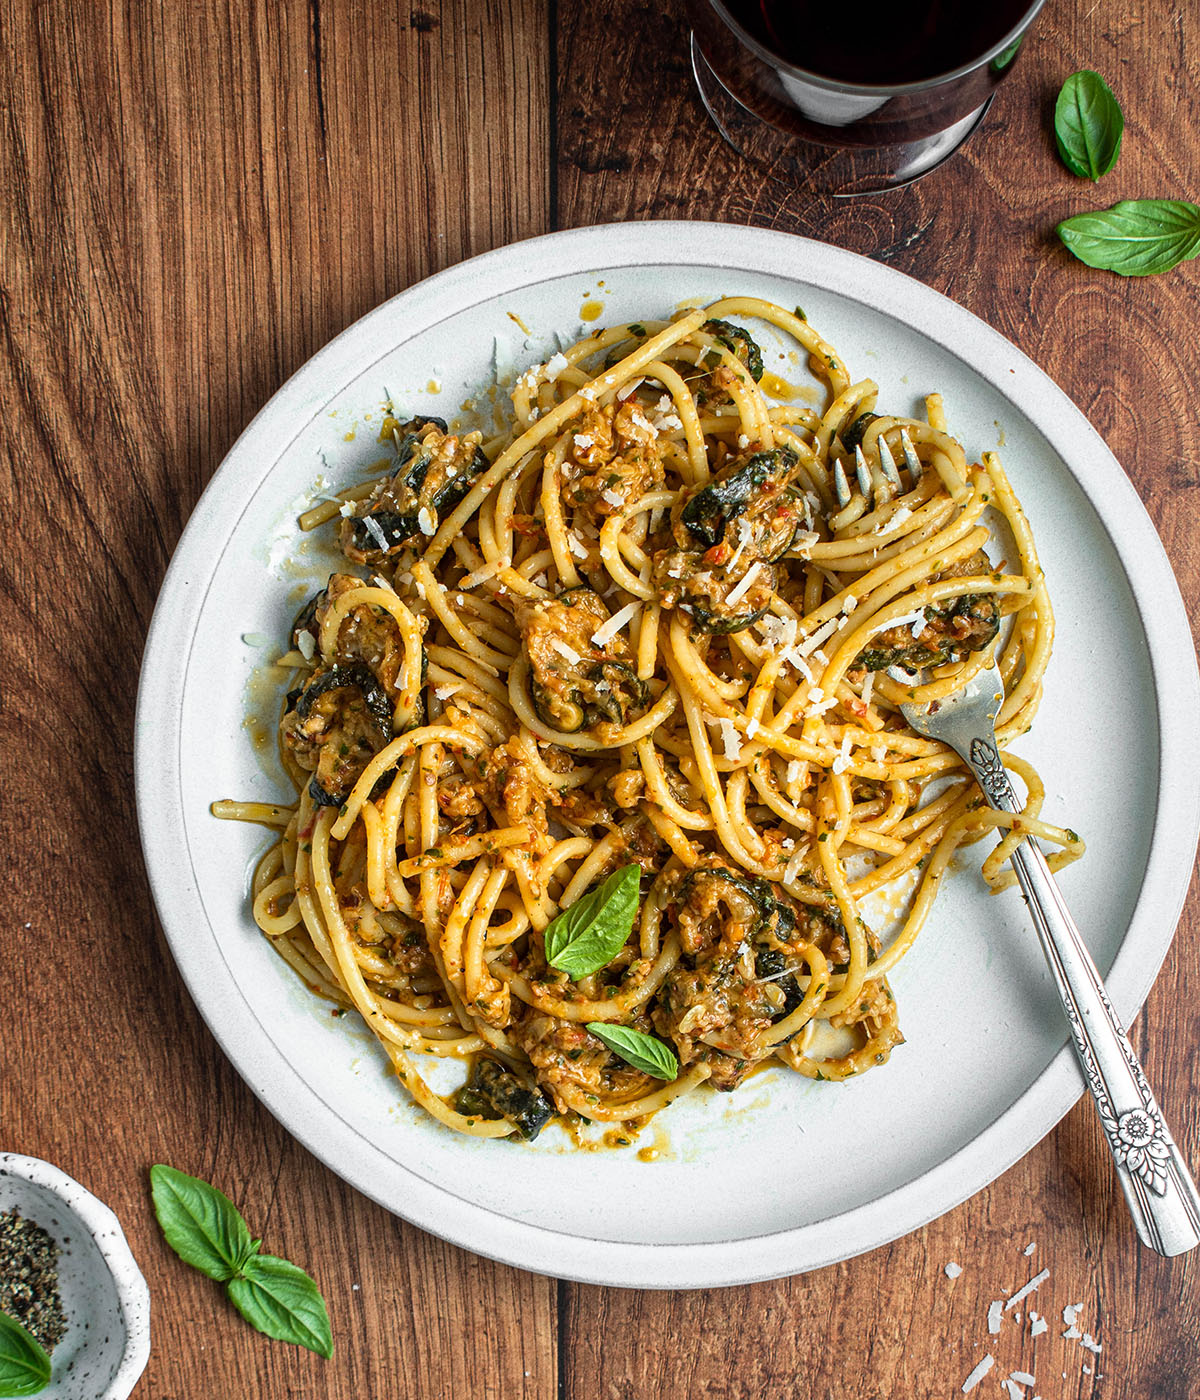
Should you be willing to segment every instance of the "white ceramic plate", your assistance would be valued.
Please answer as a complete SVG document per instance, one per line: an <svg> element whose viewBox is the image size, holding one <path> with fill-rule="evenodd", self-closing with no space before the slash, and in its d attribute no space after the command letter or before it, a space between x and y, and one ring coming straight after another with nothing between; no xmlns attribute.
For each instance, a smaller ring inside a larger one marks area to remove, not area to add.
<svg viewBox="0 0 1200 1400"><path fill-rule="evenodd" d="M376 443L381 405L451 416L500 369L523 368L581 332L584 303L601 302L601 323L664 315L683 299L747 292L803 308L857 374L878 379L882 405L915 413L925 392L943 392L952 429L973 455L1002 443L1011 477L1032 518L1058 613L1059 637L1038 722L1020 746L1047 778L1047 816L1080 829L1091 849L1062 884L1122 1015L1136 1013L1166 952L1185 894L1200 822L1200 770L1191 738L1200 698L1190 634L1174 578L1149 520L1119 465L1073 405L1019 350L966 311L909 278L845 251L773 232L699 223L651 223L576 230L516 245L451 268L376 309L326 347L282 388L240 438L196 508L164 583L144 658L137 717L137 792L144 848L157 903L177 962L209 1026L251 1087L289 1130L347 1181L409 1220L476 1251L545 1273L610 1284L686 1287L736 1283L799 1272L859 1253L913 1229L977 1191L1025 1153L1067 1110L1082 1090L1056 999L1017 894L989 897L977 874L978 853L964 857L923 936L893 978L907 1040L884 1069L843 1085L809 1083L781 1069L757 1076L733 1096L695 1095L662 1115L633 1150L580 1152L554 1127L531 1147L462 1138L425 1119L406 1099L365 1031L309 995L258 933L248 913L248 875L267 838L260 830L211 818L213 798L287 795L270 755L269 726L245 717L277 713L255 674L328 563L311 539L297 558L296 514L316 493L359 478L382 454ZM636 1150L657 1140L660 1158L643 1163ZM796 365L769 359L787 377L801 377Z"/></svg>

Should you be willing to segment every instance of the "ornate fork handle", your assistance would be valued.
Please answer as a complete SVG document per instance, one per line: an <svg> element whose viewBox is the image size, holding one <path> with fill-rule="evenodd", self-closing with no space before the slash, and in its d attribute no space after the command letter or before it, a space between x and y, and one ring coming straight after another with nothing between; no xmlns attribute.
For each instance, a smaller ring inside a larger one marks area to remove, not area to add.
<svg viewBox="0 0 1200 1400"><path fill-rule="evenodd" d="M1166 1125L1140 1063L1111 1004L1100 977L1041 852L1031 836L1016 848L1011 862L1062 999L1077 1054L1100 1117L1140 1239L1165 1257L1180 1254L1200 1244L1200 1193ZM968 752L960 751L992 808L1013 813L1021 810L997 749L989 740L975 737Z"/></svg>

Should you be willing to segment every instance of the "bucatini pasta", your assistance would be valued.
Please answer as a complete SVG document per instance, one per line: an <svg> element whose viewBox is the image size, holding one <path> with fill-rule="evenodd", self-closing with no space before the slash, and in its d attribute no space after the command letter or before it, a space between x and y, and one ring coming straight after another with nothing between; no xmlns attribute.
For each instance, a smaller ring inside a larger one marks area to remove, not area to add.
<svg viewBox="0 0 1200 1400"><path fill-rule="evenodd" d="M1042 788L1030 765L1005 752L1029 793L1019 819L989 810L953 753L905 726L889 665L925 671L916 699L949 693L996 655L1007 691L997 733L1004 748L1031 725L1053 639L1053 617L1033 538L997 457L973 463L947 429L939 396L928 396L924 421L876 412L876 385L858 380L800 313L737 296L665 319L603 329L522 374L511 394L511 431L491 441L431 418L387 419L390 471L302 517L304 529L336 529L347 561L298 617L283 665L295 671L280 726L282 756L299 792L294 808L220 802L214 811L279 828L254 880L254 918L286 959L315 989L362 1014L415 1100L448 1127L477 1136L534 1135L553 1114L631 1127L700 1084L731 1090L759 1064L778 1061L811 1078L841 1080L883 1063L902 1038L889 975L914 942L957 846L1001 827L982 874L1000 888L1014 843L1030 832L1056 845L1055 866L1083 852L1076 835L1039 820ZM796 343L824 394L821 408L771 398L753 323ZM886 947L860 913L867 895L916 872L915 892ZM467 1061L467 1082L453 1094L434 1093L419 1065L428 1054ZM994 557L999 520L1011 558Z"/></svg>

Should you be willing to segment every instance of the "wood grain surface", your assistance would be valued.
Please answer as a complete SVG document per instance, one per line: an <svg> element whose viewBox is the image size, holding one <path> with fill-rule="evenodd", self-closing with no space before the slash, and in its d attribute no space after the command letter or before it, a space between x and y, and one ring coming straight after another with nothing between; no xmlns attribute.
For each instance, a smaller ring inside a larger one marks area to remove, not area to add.
<svg viewBox="0 0 1200 1400"><path fill-rule="evenodd" d="M116 1209L151 1286L155 1349L134 1395L155 1400L262 1396L570 1400L784 1396L870 1400L951 1396L985 1352L997 1360L977 1394L1003 1397L999 1377L1029 1371L1045 1400L1109 1395L1174 1400L1200 1395L1200 1303L1193 1259L1159 1260L1136 1245L1090 1106L1083 1105L992 1187L926 1228L866 1256L804 1277L724 1291L656 1293L558 1283L469 1255L405 1224L349 1189L285 1134L232 1071L193 1008L163 944L141 864L132 794L132 718L141 646L170 553L202 488L254 411L326 340L384 298L463 257L556 227L685 216L757 224L813 236L883 261L947 293L1016 341L1065 388L1108 440L1154 517L1194 619L1200 592L1200 262L1154 279L1123 280L1072 261L1052 236L1063 215L1137 196L1197 197L1200 13L1194 5L1052 0L985 124L956 158L910 189L837 203L766 181L722 144L691 89L681 6L488 0L362 1L1 0L0 487L13 536L0 554L5 617L0 722L5 779L0 1147L53 1160ZM329 1302L338 1350L332 1363L258 1336L161 1242L148 1201L146 1168L159 1159L217 1182L241 1205L256 1234L315 1274ZM1133 1035L1186 1156L1200 1163L1199 897L1193 887L1174 945ZM1049 118L1060 81L1080 66L1103 71L1122 100L1127 123L1121 162L1098 189L1070 176L1055 157ZM1045 1267L1051 1277L1029 1301L1051 1324L1036 1340L1011 1314L991 1337L986 1308ZM1061 1336L1066 1303L1104 1349L1097 1356Z"/></svg>

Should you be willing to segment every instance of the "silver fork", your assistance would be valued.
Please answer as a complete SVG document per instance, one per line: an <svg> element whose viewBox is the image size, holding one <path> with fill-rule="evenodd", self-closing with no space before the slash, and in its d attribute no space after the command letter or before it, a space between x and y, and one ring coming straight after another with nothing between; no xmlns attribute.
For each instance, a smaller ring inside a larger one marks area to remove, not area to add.
<svg viewBox="0 0 1200 1400"><path fill-rule="evenodd" d="M855 479L868 505L879 506L901 494L904 488L897 463L885 438L881 435L876 438L877 465L871 465L860 444L854 447ZM923 467L907 431L902 429L900 435L902 453L910 478L909 490L915 488L923 477ZM840 459L834 463L834 488L838 505L843 508L852 500L853 489Z"/></svg>
<svg viewBox="0 0 1200 1400"><path fill-rule="evenodd" d="M1062 1000L1078 1059L1096 1104L1121 1185L1142 1242L1165 1257L1184 1253L1200 1243L1200 1193L1167 1127L1137 1057L1112 1006L1098 972L1035 839L1028 835L1013 853L1012 864ZM906 722L920 735L946 743L963 759L992 809L1015 813L1021 809L997 749L994 726L1003 701L1003 681L993 665L945 700L900 705ZM894 666L887 674L901 685L914 685L913 676Z"/></svg>

